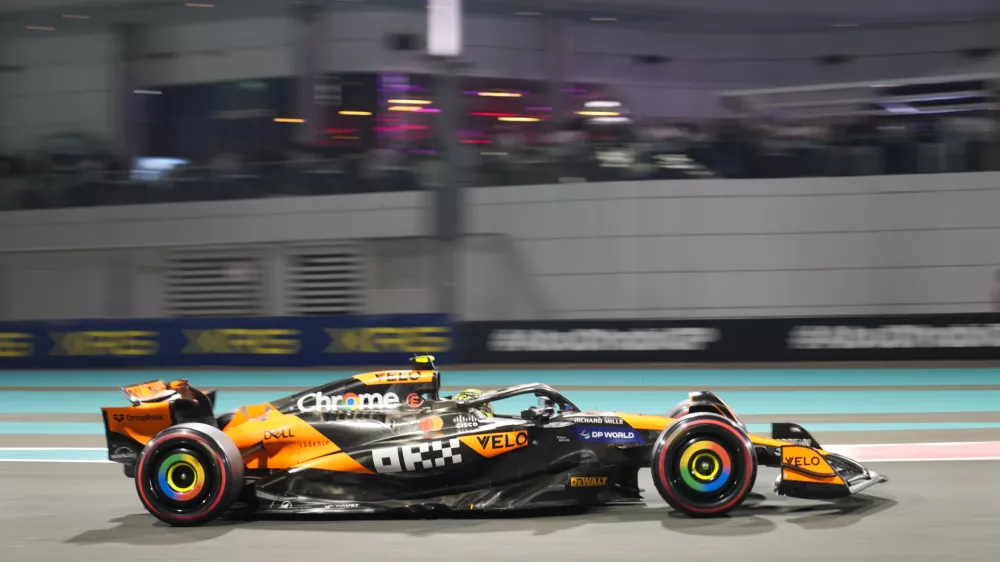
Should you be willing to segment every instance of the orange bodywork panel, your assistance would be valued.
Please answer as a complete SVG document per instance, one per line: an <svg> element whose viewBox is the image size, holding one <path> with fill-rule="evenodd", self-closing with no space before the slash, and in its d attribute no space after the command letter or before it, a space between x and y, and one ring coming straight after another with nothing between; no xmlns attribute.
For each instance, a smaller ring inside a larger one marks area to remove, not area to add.
<svg viewBox="0 0 1000 562"><path fill-rule="evenodd" d="M143 445L147 443L160 432L172 425L169 402L155 402L151 403L141 403L134 406L102 408L107 420L107 427L108 431L120 434L128 437Z"/></svg>
<svg viewBox="0 0 1000 562"><path fill-rule="evenodd" d="M672 417L661 416L623 413L619 412L607 412L603 413L596 413L593 415L610 416L616 416L624 420L635 429L661 431L667 427L675 421Z"/></svg>
<svg viewBox="0 0 1000 562"><path fill-rule="evenodd" d="M790 445L785 445L782 449L782 480L823 484L845 485L844 481L829 464L821 453L809 447Z"/></svg>
<svg viewBox="0 0 1000 562"><path fill-rule="evenodd" d="M123 387L122 390L130 400L140 401L144 401L156 398L169 390L168 384L161 380L147 382Z"/></svg>
<svg viewBox="0 0 1000 562"><path fill-rule="evenodd" d="M287 469L316 458L340 452L339 446L330 440L298 416L281 413L268 404L245 407L238 410L224 431L244 454L245 467L252 469Z"/></svg>
<svg viewBox="0 0 1000 562"><path fill-rule="evenodd" d="M400 371L388 371L372 372L355 375L353 378L369 386L403 384L432 383L434 379L434 371L418 371L402 370Z"/></svg>

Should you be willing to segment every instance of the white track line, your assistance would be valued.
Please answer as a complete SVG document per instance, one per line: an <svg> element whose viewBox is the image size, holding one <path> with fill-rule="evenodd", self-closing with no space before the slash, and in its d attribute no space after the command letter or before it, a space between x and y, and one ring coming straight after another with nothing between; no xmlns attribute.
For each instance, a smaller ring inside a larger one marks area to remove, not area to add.
<svg viewBox="0 0 1000 562"><path fill-rule="evenodd" d="M103 460L87 460L81 459L77 460L63 459L0 459L0 463L4 462L25 463L104 463L110 463L113 461Z"/></svg>
<svg viewBox="0 0 1000 562"><path fill-rule="evenodd" d="M955 446L976 445L991 444L998 443L998 441L962 441L958 442L936 442L914 443L891 443L875 444L871 443L859 444L833 444L829 446L833 448L842 447L891 447L914 446Z"/></svg>
<svg viewBox="0 0 1000 562"><path fill-rule="evenodd" d="M863 461L858 461L865 465L873 463L894 463L917 462L951 462L974 461L983 461L1000 460L1000 456L991 456L989 457L973 457L951 458L928 458L888 459L866 459Z"/></svg>
<svg viewBox="0 0 1000 562"><path fill-rule="evenodd" d="M106 451L107 447L0 447L0 451Z"/></svg>

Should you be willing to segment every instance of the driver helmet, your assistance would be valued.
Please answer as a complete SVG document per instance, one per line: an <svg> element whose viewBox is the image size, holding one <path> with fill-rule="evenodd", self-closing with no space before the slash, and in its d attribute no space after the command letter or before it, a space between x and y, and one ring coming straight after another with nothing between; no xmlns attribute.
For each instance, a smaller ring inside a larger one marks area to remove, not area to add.
<svg viewBox="0 0 1000 562"><path fill-rule="evenodd" d="M465 389L453 396L453 400L458 401L464 401L473 399L485 395L484 391L477 389ZM494 417L494 412L492 406L488 403L486 403L479 406L480 411L488 417Z"/></svg>

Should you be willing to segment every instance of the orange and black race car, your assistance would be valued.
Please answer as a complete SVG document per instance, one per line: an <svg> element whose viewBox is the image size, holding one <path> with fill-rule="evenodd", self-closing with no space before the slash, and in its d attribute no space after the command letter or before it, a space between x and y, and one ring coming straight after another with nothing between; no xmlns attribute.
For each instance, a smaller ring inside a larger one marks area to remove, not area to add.
<svg viewBox="0 0 1000 562"><path fill-rule="evenodd" d="M250 405L220 416L214 413L215 392L204 393L184 381L155 381L123 388L132 406L103 408L110 460L123 464L126 475L134 478L140 500L152 515L172 525L197 525L221 516L237 503L253 511L283 513L365 513L431 510L516 510L545 507L642 503L637 470L650 466L656 489L672 507L693 517L721 516L742 503L752 489L759 465L781 468L774 490L780 495L830 500L849 496L887 479L845 457L822 450L806 431L795 424L773 424L771 438L747 434L745 425L720 398L709 392L694 392L666 416L580 411L571 401L547 385L529 384L488 392L468 391L446 399L439 396L440 375L430 356L413 357L411 369L365 373L264 404ZM532 401L518 416L495 413L492 405L521 398Z"/></svg>

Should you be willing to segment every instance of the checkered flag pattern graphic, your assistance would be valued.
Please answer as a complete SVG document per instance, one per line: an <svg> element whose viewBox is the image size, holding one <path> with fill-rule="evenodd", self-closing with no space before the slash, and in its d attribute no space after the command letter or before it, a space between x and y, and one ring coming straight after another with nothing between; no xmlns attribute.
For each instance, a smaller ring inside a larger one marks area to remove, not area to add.
<svg viewBox="0 0 1000 562"><path fill-rule="evenodd" d="M440 450L441 456L433 455L437 457L434 461L435 467L444 467L450 458L452 464L458 464L462 462L462 455L453 451L459 448L460 442L458 438L453 438L446 442L442 441L436 441L432 443L432 450L436 452Z"/></svg>

